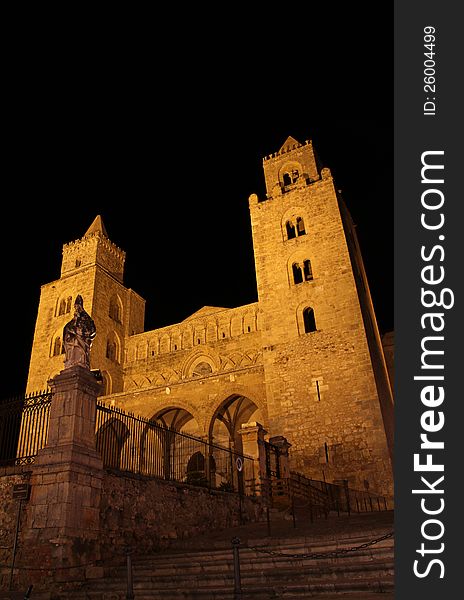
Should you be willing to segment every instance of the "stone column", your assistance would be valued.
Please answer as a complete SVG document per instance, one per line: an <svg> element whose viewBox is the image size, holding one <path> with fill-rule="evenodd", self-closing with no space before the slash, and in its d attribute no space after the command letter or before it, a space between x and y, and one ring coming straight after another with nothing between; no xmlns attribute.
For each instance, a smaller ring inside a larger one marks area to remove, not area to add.
<svg viewBox="0 0 464 600"><path fill-rule="evenodd" d="M279 448L279 462L280 478L285 479L290 478L289 457L289 449L291 445L284 436L275 436L269 439L269 441L271 444Z"/></svg>
<svg viewBox="0 0 464 600"><path fill-rule="evenodd" d="M245 484L247 488L251 485L251 489L246 489L247 493L251 492L257 495L263 495L269 492L268 487L269 482L267 476L265 442L264 437L267 433L259 422L249 422L241 425L243 426L238 432L242 437L242 442L243 454L253 457L253 465L247 465L251 461L245 460Z"/></svg>
<svg viewBox="0 0 464 600"><path fill-rule="evenodd" d="M48 439L46 447L39 451L33 467L31 496L28 508L28 527L25 531L21 563L50 567L54 582L82 581L87 578L101 575L101 569L94 564L100 559L98 538L100 502L103 474L103 463L96 449L95 425L96 421L96 400L101 384L95 373L78 364L65 369L50 382L53 395L50 411ZM38 582L43 584L48 581L43 577Z"/></svg>

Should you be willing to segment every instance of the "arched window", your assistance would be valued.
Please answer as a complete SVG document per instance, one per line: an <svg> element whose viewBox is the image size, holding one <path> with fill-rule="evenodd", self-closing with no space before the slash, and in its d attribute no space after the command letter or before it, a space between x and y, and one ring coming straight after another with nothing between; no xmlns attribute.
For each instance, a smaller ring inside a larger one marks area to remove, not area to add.
<svg viewBox="0 0 464 600"><path fill-rule="evenodd" d="M212 369L211 365L205 362L199 362L194 368L192 374L193 377L203 377L208 375L212 373Z"/></svg>
<svg viewBox="0 0 464 600"><path fill-rule="evenodd" d="M54 342L52 352L52 356L57 356L61 354L64 350L60 337L57 337Z"/></svg>
<svg viewBox="0 0 464 600"><path fill-rule="evenodd" d="M303 315L304 329L305 333L308 333L316 331L316 325L314 311L311 307L308 307L303 310Z"/></svg>
<svg viewBox="0 0 464 600"><path fill-rule="evenodd" d="M294 183L298 180L299 176L299 172L297 169L293 169L291 173L291 182Z"/></svg>
<svg viewBox="0 0 464 600"><path fill-rule="evenodd" d="M283 176L283 182L284 186L290 185L292 182L292 181L291 177L289 173L284 173Z"/></svg>
<svg viewBox="0 0 464 600"><path fill-rule="evenodd" d="M296 232L295 227L291 221L287 221L286 225L287 239L292 239L296 237Z"/></svg>
<svg viewBox="0 0 464 600"><path fill-rule="evenodd" d="M305 235L306 232L305 229L304 221L302 217L297 217L296 222L296 226L297 234L298 236Z"/></svg>
<svg viewBox="0 0 464 600"><path fill-rule="evenodd" d="M298 263L293 263L292 267L294 283L298 284L303 282L303 277L301 268Z"/></svg>
<svg viewBox="0 0 464 600"><path fill-rule="evenodd" d="M72 307L72 298L70 295L69 297L61 299L58 306L58 316L60 316L66 314L70 312Z"/></svg>
<svg viewBox="0 0 464 600"><path fill-rule="evenodd" d="M108 359L116 362L117 360L117 351L116 343L115 341L107 340L106 355Z"/></svg>
<svg viewBox="0 0 464 600"><path fill-rule="evenodd" d="M109 316L115 321L119 323L123 322L122 321L122 311L120 303L117 297L113 296L110 301L109 310Z"/></svg>
<svg viewBox="0 0 464 600"><path fill-rule="evenodd" d="M312 267L311 266L311 262L309 259L304 261L303 265L304 281L308 281L313 279Z"/></svg>

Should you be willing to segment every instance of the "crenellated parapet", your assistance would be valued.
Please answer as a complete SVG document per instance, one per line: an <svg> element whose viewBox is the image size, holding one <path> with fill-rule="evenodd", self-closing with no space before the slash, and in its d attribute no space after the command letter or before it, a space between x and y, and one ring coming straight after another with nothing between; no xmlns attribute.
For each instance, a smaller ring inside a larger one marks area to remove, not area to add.
<svg viewBox="0 0 464 600"><path fill-rule="evenodd" d="M109 273L117 279L122 282L123 278L124 268L126 253L110 240L101 221L98 216L84 236L80 239L64 244L62 252L63 257L61 271L61 276L67 275L89 266L97 265L103 268Z"/></svg>

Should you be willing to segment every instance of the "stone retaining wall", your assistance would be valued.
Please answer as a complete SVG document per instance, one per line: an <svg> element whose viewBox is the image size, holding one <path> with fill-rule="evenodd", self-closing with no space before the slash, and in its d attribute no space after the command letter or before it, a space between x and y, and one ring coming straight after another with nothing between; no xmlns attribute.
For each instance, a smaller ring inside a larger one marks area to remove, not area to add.
<svg viewBox="0 0 464 600"><path fill-rule="evenodd" d="M172 540L181 539L201 534L211 530L218 530L240 524L240 501L237 494L210 490L199 487L107 471L103 480L101 508L101 554L105 564L113 556L116 563L124 559L124 548L128 547L138 555L169 546ZM246 497L242 498L242 523L264 520L264 504L258 497Z"/></svg>

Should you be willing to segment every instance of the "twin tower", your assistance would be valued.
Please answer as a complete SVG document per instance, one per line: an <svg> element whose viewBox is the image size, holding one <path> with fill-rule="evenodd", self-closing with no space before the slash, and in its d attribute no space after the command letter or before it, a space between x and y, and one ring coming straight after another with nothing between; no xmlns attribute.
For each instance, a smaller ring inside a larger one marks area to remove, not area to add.
<svg viewBox="0 0 464 600"><path fill-rule="evenodd" d="M98 330L91 353L91 367L103 372L105 401L180 430L240 449L241 437L237 432L245 422L260 422L269 437L283 435L290 444L290 467L315 479L348 480L350 487L392 494L393 399L387 369L357 238L349 212L337 192L329 169L321 168L310 141L301 144L290 136L278 151L262 160L267 192L264 199L252 194L249 199L258 293L258 302L235 308L205 306L178 324L144 332L145 300L123 284L125 253L111 242L99 215L81 239L65 245L60 278L42 287L27 386L29 392L47 388L47 381L63 369L62 330L72 315L75 298L79 293Z"/></svg>

